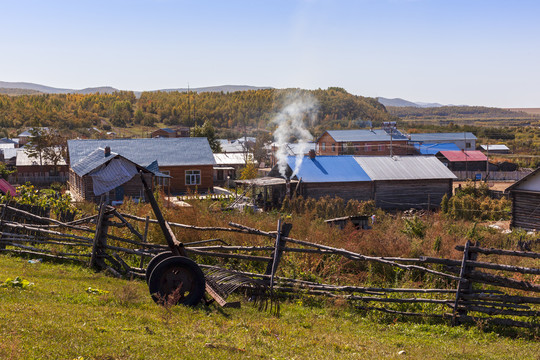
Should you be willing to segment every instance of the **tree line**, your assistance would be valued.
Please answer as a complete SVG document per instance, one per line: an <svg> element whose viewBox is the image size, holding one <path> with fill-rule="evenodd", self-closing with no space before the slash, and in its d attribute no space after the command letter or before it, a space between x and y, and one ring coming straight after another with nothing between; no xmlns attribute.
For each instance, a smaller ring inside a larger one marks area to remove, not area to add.
<svg viewBox="0 0 540 360"><path fill-rule="evenodd" d="M220 92L143 92L138 99L133 92L120 91L109 94L98 93L92 94L48 94L12 96L0 95L0 128L16 131L36 125L72 130L95 128L109 130L110 126L122 128L141 125L151 127L157 124L168 126L200 126L208 121L217 129L271 128L274 116L278 113L291 92L301 92L313 96L318 102L317 124L310 124L317 129L358 127L359 123L378 124L382 122L395 120L376 99L353 95L340 88L309 90L292 89L286 90L272 89L241 91L228 93Z"/></svg>

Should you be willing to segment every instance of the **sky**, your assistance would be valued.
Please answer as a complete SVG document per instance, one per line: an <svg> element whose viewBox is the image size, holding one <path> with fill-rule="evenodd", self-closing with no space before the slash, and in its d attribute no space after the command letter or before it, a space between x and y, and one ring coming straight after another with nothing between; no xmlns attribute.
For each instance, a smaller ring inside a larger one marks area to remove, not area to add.
<svg viewBox="0 0 540 360"><path fill-rule="evenodd" d="M540 1L532 0L184 0L0 0L0 81L31 82L54 87L80 89L88 87L107 86L129 90L147 90L225 85L243 85L313 89L338 86L353 94L372 97L401 98L412 101L504 107L540 107Z"/></svg>

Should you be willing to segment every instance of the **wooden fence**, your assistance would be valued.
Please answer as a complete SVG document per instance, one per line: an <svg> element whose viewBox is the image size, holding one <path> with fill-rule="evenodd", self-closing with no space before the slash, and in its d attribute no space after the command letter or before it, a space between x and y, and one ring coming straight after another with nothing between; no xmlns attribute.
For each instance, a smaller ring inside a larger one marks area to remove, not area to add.
<svg viewBox="0 0 540 360"><path fill-rule="evenodd" d="M184 244L187 254L196 257L201 267L208 274L217 270L234 275L255 279L266 284L274 296L289 297L311 295L345 299L361 309L379 311L402 316L434 317L448 320L453 324L476 322L532 328L540 327L539 267L540 253L532 252L482 248L468 242L457 249L464 253L461 260L428 257L410 258L376 257L289 237L290 225L279 222L276 231L264 231L229 222L229 227L200 227L176 223L167 223L173 228L206 232L220 232L255 235L269 239L269 244L264 246L233 246L220 239L210 239ZM145 263L153 256L170 249L165 245L148 243L149 227L158 224L157 220L121 213L109 206L101 205L98 214L69 222L62 222L2 203L0 218L0 251L88 264L98 270L104 270L118 277L145 278ZM285 255L292 256L299 254L309 254L313 256L335 256L355 262L377 264L420 274L431 283L442 283L441 288L394 288L335 285L278 276L279 262ZM252 273L225 266L206 265L211 258L240 260L267 264L265 273ZM479 261L478 256L528 259L535 266L527 267L494 262ZM116 236L111 234L110 228L125 229L130 236ZM403 309L408 304L413 308L422 307L422 311ZM396 309L392 304L401 306Z"/></svg>

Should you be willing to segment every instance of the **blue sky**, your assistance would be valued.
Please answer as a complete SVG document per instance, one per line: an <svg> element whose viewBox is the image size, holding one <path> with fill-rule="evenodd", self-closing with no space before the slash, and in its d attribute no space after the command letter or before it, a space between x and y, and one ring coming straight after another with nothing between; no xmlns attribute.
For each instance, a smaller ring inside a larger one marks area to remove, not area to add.
<svg viewBox="0 0 540 360"><path fill-rule="evenodd" d="M0 81L24 81L65 88L80 88L107 85L122 89L139 90L186 87L199 87L229 84L313 89L339 86L356 95L394 97L415 101L506 107L540 107L540 1L527 0L500 1L496 0L222 0L207 1L169 0L68 0L0 0Z"/></svg>

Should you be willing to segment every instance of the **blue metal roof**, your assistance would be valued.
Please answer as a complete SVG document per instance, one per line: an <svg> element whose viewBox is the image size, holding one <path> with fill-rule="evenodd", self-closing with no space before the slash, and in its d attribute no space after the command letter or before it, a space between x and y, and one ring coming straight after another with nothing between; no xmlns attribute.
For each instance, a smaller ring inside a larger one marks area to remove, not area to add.
<svg viewBox="0 0 540 360"><path fill-rule="evenodd" d="M425 155L434 155L438 153L440 151L460 151L460 149L456 144L452 143L423 143L421 144L414 144L415 148L419 150L420 154Z"/></svg>
<svg viewBox="0 0 540 360"><path fill-rule="evenodd" d="M422 142L445 141L449 142L454 141L461 141L466 139L473 140L477 139L473 133L469 132L457 132L455 133L426 133L410 134L411 138L411 141L416 142Z"/></svg>
<svg viewBox="0 0 540 360"><path fill-rule="evenodd" d="M364 142L373 141L390 141L390 134L384 130L380 129L375 129L371 130L330 130L326 132L337 142L351 142L366 141ZM392 140L407 140L407 138L400 132L394 129L392 136Z"/></svg>
<svg viewBox="0 0 540 360"><path fill-rule="evenodd" d="M215 161L210 147L207 138L185 138L153 138L131 139L114 139L110 140L106 139L92 140L68 140L68 147L70 162L73 166L99 148L103 149L107 146L111 147L111 152L121 155L127 159L141 166L146 167L156 160L158 161L160 166L206 165L214 165Z"/></svg>
<svg viewBox="0 0 540 360"><path fill-rule="evenodd" d="M302 181L309 183L328 182L347 182L372 181L366 173L351 155L342 155L340 156L318 156L312 159L308 156L303 157L298 173L296 174L297 178L302 178ZM296 157L290 155L287 160L289 166L294 172L296 161Z"/></svg>

